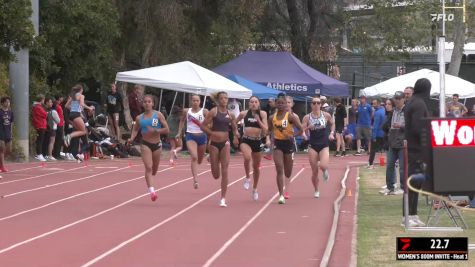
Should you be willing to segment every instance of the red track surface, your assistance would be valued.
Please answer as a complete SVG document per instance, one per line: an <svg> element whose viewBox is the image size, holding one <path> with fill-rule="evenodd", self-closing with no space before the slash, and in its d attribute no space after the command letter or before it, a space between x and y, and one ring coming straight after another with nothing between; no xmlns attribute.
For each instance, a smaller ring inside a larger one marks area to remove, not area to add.
<svg viewBox="0 0 475 267"><path fill-rule="evenodd" d="M0 195L4 196L0 201L0 266L14 267L21 266L202 266L319 266L325 249L333 218L333 201L337 198L341 188L340 182L343 177L347 164L353 157L331 159L330 168L331 179L328 183L320 182L321 198L313 199L313 188L310 180L311 172L306 155L298 155L294 163L293 180L290 190L291 197L285 205L278 205L275 198L277 190L273 162L263 159L259 187L259 201L251 200L251 192L243 189L242 182L244 174L241 156L232 157L230 165L230 182L227 199L228 208L219 208L218 203L220 197L219 182L212 178L209 166L204 163L199 168L200 189L193 190L188 159L180 159L176 167L161 166L155 182L159 198L157 202L150 201L143 177L143 167L140 160L101 160L89 162L88 166L74 163L47 163L45 167L35 163L9 165L10 170L0 181ZM355 170L351 170L346 186L353 191L353 196L344 198L334 251L329 266L349 266L350 262L355 210Z"/></svg>

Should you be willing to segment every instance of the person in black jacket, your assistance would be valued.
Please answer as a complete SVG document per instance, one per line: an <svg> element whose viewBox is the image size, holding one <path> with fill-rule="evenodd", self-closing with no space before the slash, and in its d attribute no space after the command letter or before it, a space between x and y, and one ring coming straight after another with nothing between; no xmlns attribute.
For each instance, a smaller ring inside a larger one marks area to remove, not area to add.
<svg viewBox="0 0 475 267"><path fill-rule="evenodd" d="M413 97L410 98L406 104L404 112L405 128L405 137L407 141L408 151L408 177L413 176L411 183L412 186L418 189L422 188L422 186L427 178L426 171L426 167L429 162L429 155L427 149L424 149L427 136L427 131L424 127L420 127L425 124L423 119L428 117L430 113L428 107L430 96L431 84L429 80L425 78L421 78L415 82ZM408 188L409 208L408 212L409 216L409 226L422 226L426 225L417 217L418 193L409 189ZM403 216L404 214L404 203L403 205Z"/></svg>

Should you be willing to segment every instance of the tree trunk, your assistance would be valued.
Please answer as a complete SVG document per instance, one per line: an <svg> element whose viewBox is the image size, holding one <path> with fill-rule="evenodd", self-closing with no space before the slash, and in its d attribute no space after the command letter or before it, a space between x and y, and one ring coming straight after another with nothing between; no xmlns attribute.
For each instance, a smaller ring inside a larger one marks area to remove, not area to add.
<svg viewBox="0 0 475 267"><path fill-rule="evenodd" d="M291 39L292 51L295 56L302 59L306 61L309 59L308 46L308 31L307 29L309 24L308 19L308 14L305 7L304 3L300 0L287 0L287 6L289 17L291 33Z"/></svg>
<svg viewBox="0 0 475 267"><path fill-rule="evenodd" d="M451 58L451 61L448 68L447 73L454 76L458 76L463 55L464 46L465 42L465 24L463 23L462 14L458 14L460 15L455 16L454 24L455 22L454 42L454 46Z"/></svg>

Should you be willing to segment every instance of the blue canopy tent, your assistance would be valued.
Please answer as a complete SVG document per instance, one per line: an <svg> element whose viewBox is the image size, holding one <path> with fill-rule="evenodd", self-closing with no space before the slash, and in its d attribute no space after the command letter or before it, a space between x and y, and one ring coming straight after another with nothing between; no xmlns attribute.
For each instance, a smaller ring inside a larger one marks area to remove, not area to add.
<svg viewBox="0 0 475 267"><path fill-rule="evenodd" d="M276 52L246 51L246 52L232 60L217 67L213 71L224 76L238 75L257 83L282 91L293 96L311 96L318 94L329 96L336 96L347 97L349 94L349 88L348 84L335 79L324 74L310 67L288 52Z"/></svg>
<svg viewBox="0 0 475 267"><path fill-rule="evenodd" d="M236 75L230 75L226 77L235 82L252 91L252 94L260 99L264 99L275 98L281 91L273 89L257 83L248 80L240 76Z"/></svg>

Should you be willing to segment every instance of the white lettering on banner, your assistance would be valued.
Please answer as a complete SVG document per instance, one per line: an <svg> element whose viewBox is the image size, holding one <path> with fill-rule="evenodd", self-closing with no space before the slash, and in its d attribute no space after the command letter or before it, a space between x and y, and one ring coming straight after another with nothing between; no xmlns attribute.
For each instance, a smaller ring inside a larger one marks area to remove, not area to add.
<svg viewBox="0 0 475 267"><path fill-rule="evenodd" d="M435 144L439 146L448 145L453 145L455 134L455 130L457 122L455 120L451 120L453 121L450 121L450 128L449 126L449 122L447 121L433 121L431 122L432 126L432 128Z"/></svg>
<svg viewBox="0 0 475 267"><path fill-rule="evenodd" d="M305 85L299 85L292 83L293 84L279 83L268 82L266 86L275 89L286 91L291 91L306 92L308 91L308 87Z"/></svg>
<svg viewBox="0 0 475 267"><path fill-rule="evenodd" d="M460 143L464 145L468 145L469 144L473 141L474 137L474 133L472 129L468 126L461 126L459 130L457 136Z"/></svg>

